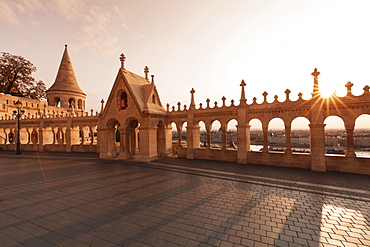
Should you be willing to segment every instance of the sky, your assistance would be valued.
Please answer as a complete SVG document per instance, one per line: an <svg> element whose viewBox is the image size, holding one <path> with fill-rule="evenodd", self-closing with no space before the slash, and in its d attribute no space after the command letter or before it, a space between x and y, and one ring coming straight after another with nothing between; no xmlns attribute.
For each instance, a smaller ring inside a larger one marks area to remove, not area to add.
<svg viewBox="0 0 370 247"><path fill-rule="evenodd" d="M360 95L364 86L370 83L370 49L369 16L370 1L350 0L191 0L184 1L172 0L0 0L0 50L24 57L32 62L39 70L33 75L50 87L54 82L64 48L67 43L77 79L81 88L87 95L86 108L100 110L100 99L107 99L120 66L119 55L123 52L126 57L125 68L142 76L144 67L148 66L151 74L155 74L155 82L163 105L176 105L178 101L190 105L190 90L194 87L196 104L205 103L206 99L220 102L225 95L227 104L233 99L238 102L240 95L240 83L243 78L246 83L247 103L251 103L254 96L261 104L264 90L268 92L267 100L271 103L277 94L282 102L285 98L284 90L290 88L293 101L301 91L304 99L310 99L313 85L312 71L317 67L320 72L319 83L324 96L335 90L339 96L344 96L346 92L344 85L349 81L354 83L353 94Z"/></svg>

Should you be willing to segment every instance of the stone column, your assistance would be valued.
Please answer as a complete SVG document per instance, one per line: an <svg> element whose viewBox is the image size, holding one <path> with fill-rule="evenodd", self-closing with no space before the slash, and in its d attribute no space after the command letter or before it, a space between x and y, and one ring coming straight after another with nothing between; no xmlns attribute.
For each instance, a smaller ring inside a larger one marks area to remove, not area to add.
<svg viewBox="0 0 370 247"><path fill-rule="evenodd" d="M157 140L156 142L157 134L157 127L149 127L141 126L139 127L140 133L140 144L139 142L140 150L139 161L149 162L158 158L157 153Z"/></svg>
<svg viewBox="0 0 370 247"><path fill-rule="evenodd" d="M226 150L227 144L226 145L227 139L227 132L226 127L222 125L221 127L222 137L222 150Z"/></svg>
<svg viewBox="0 0 370 247"><path fill-rule="evenodd" d="M66 134L66 152L71 152L72 150L72 145L71 128L70 126L67 126L65 136Z"/></svg>
<svg viewBox="0 0 370 247"><path fill-rule="evenodd" d="M347 137L346 140L346 157L356 157L356 155L354 151L354 125L347 125L345 126L346 130Z"/></svg>
<svg viewBox="0 0 370 247"><path fill-rule="evenodd" d="M247 152L250 151L250 125L243 125L239 124L235 127L237 127L237 163L240 164L247 164L248 160L248 157Z"/></svg>
<svg viewBox="0 0 370 247"><path fill-rule="evenodd" d="M310 138L311 160L311 170L314 171L326 172L325 155L325 124L309 124L310 130Z"/></svg>
<svg viewBox="0 0 370 247"><path fill-rule="evenodd" d="M90 141L91 139L90 145L93 145L94 141L94 136L95 128L97 127L93 126L89 126L91 136Z"/></svg>
<svg viewBox="0 0 370 247"><path fill-rule="evenodd" d="M261 151L265 152L268 152L268 126L264 126L262 127L263 131L263 150Z"/></svg>
<svg viewBox="0 0 370 247"><path fill-rule="evenodd" d="M206 145L206 149L210 149L211 143L211 131L210 129L211 127L207 125L206 128L207 138Z"/></svg>
<svg viewBox="0 0 370 247"><path fill-rule="evenodd" d="M98 131L98 137L97 135L98 141L98 146L99 158L108 158L108 129L106 128L99 128Z"/></svg>
<svg viewBox="0 0 370 247"><path fill-rule="evenodd" d="M85 135L83 127L79 126L79 133L81 136L80 145L83 145L85 141L84 135Z"/></svg>
<svg viewBox="0 0 370 247"><path fill-rule="evenodd" d="M291 142L291 126L285 126L285 132L286 144L286 148L285 153L291 154L292 153Z"/></svg>

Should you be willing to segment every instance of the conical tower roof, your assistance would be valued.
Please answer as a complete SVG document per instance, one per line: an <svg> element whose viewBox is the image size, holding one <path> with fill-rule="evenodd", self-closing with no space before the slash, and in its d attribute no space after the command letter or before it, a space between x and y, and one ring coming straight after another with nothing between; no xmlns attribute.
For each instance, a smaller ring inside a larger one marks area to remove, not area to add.
<svg viewBox="0 0 370 247"><path fill-rule="evenodd" d="M85 95L86 95L81 89L79 86L73 69L71 60L68 52L67 45L65 45L65 49L62 58L56 78L54 84L46 91L48 92L59 91L64 91L78 93Z"/></svg>

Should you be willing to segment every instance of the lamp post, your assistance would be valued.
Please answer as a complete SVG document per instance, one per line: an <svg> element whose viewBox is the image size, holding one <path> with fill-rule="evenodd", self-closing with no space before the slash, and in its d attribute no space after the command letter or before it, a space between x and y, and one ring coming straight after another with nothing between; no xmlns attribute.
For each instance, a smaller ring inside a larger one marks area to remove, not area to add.
<svg viewBox="0 0 370 247"><path fill-rule="evenodd" d="M20 155L22 154L20 148L21 145L20 140L20 120L21 116L26 112L23 110L22 109L22 104L18 99L18 101L14 103L17 109L18 110L14 110L13 113L17 118L17 136L16 151L16 155Z"/></svg>

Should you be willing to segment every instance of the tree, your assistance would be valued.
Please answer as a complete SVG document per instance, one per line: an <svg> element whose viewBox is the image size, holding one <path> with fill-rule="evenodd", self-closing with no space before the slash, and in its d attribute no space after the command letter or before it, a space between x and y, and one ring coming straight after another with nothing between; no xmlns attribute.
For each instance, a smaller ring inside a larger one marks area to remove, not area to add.
<svg viewBox="0 0 370 247"><path fill-rule="evenodd" d="M0 92L7 94L35 99L44 99L46 95L45 92L46 88L44 83L41 80L37 81L35 79L32 75L33 72L36 72L36 67L29 61L21 56L14 55L5 52L1 52L0 61Z"/></svg>

